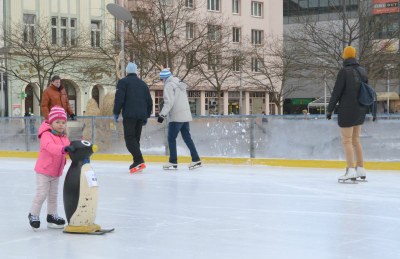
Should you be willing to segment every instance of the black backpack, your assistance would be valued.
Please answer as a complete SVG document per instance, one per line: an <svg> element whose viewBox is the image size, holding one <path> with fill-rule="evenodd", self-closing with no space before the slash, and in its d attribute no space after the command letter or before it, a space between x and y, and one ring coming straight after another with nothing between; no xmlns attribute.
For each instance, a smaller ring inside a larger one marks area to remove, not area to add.
<svg viewBox="0 0 400 259"><path fill-rule="evenodd" d="M362 77L361 74L358 69L355 69L357 72L359 76L360 80L360 87L358 99L359 103L364 106L370 106L374 104L377 100L377 96L375 91L371 86L366 83L362 81Z"/></svg>

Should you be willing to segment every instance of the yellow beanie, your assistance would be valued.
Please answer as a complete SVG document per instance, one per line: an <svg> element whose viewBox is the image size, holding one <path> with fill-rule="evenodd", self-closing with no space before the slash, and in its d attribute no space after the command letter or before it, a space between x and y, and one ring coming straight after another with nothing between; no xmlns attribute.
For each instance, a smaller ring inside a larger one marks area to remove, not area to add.
<svg viewBox="0 0 400 259"><path fill-rule="evenodd" d="M348 46L344 48L342 58L343 56L343 59L356 58L356 50L355 48L351 46Z"/></svg>

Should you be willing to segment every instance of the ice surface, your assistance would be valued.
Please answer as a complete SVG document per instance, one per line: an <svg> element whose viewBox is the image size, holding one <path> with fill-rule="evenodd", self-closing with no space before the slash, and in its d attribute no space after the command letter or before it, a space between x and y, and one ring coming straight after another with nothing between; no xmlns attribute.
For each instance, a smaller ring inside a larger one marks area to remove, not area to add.
<svg viewBox="0 0 400 259"><path fill-rule="evenodd" d="M306 259L380 258L393 259L400 257L400 206L399 171L370 171L367 175L369 182L356 184L337 184L337 178L343 170L324 169L286 168L254 166L206 165L190 172L183 163L177 171L162 171L162 164L150 163L144 173L133 175L127 174L129 163L93 161L92 166L99 179L99 204L96 222L103 227L116 227L115 232L100 236L65 234L61 231L42 227L36 233L30 228L27 217L35 191L34 159L4 159L0 160L0 207L1 211L0 230L0 258L140 258L171 258L175 259L204 258L260 258L283 259L287 258ZM62 186L65 173L60 184L59 215L65 216L62 201ZM46 211L46 204L41 211L42 226Z"/></svg>

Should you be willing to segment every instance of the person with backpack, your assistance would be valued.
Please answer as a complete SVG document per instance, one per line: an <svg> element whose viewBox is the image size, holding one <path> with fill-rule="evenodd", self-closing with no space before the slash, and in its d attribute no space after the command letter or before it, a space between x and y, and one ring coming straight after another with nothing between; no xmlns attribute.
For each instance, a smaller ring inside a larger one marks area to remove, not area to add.
<svg viewBox="0 0 400 259"><path fill-rule="evenodd" d="M343 68L339 71L327 110L327 119L330 120L337 103L340 102L337 109L338 117L338 124L340 128L343 147L346 158L347 167L344 175L339 177L338 182L345 182L350 179L353 183L357 178L366 179L366 172L364 168L363 153L360 139L361 127L365 120L366 115L371 107L359 102L360 94L361 82L368 83L368 77L365 69L361 67L356 59L356 49L351 46L346 46L343 52ZM373 108L373 121L376 121L376 108ZM376 107L375 102L372 106Z"/></svg>

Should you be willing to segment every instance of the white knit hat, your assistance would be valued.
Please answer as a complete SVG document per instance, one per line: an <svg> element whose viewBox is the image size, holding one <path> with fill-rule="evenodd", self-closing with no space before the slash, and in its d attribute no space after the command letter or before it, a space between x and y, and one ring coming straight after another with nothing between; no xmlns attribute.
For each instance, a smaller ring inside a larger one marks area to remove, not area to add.
<svg viewBox="0 0 400 259"><path fill-rule="evenodd" d="M126 73L129 74L133 73L137 73L137 65L135 63L131 62L129 62L126 68Z"/></svg>
<svg viewBox="0 0 400 259"><path fill-rule="evenodd" d="M172 75L172 74L169 69L163 69L160 73L160 79L166 79Z"/></svg>

